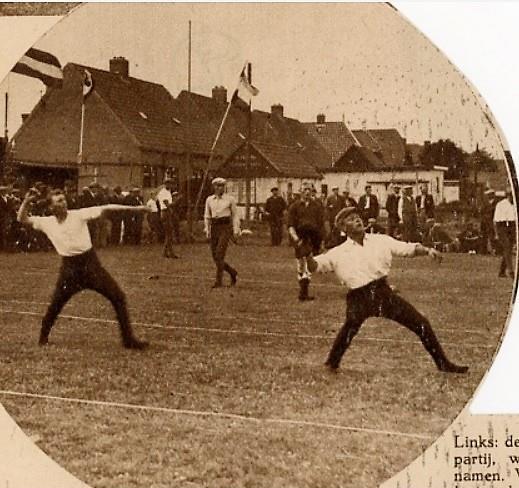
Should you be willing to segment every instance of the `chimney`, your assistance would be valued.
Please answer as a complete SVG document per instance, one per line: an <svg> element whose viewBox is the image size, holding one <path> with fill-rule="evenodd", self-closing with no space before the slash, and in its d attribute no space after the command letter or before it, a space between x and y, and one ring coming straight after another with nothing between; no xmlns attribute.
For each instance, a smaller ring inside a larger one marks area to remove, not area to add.
<svg viewBox="0 0 519 488"><path fill-rule="evenodd" d="M129 76L129 64L128 60L124 57L114 57L109 61L110 73L120 75L121 77L128 78Z"/></svg>
<svg viewBox="0 0 519 488"><path fill-rule="evenodd" d="M22 122L22 123L26 123L25 122L29 116L31 114L29 113L23 113L21 114Z"/></svg>
<svg viewBox="0 0 519 488"><path fill-rule="evenodd" d="M283 105L279 104L276 104L271 106L271 114L274 115L281 117L283 117L284 112L284 108Z"/></svg>
<svg viewBox="0 0 519 488"><path fill-rule="evenodd" d="M320 113L320 114L317 115L317 124L325 124L326 119L325 114Z"/></svg>
<svg viewBox="0 0 519 488"><path fill-rule="evenodd" d="M227 91L225 87L221 86L215 86L212 90L212 98L217 102L222 104L226 104L227 102Z"/></svg>

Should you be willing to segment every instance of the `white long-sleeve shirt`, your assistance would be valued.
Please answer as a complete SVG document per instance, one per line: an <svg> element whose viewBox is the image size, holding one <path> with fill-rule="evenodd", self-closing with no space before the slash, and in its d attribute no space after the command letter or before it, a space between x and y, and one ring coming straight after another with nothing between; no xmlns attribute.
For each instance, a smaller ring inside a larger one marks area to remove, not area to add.
<svg viewBox="0 0 519 488"><path fill-rule="evenodd" d="M510 202L508 198L505 198L497 203L495 210L493 219L495 223L502 222L514 222L516 219L516 211L514 205Z"/></svg>
<svg viewBox="0 0 519 488"><path fill-rule="evenodd" d="M103 208L99 206L75 210L68 210L66 218L63 222L59 222L55 216L32 216L28 217L28 221L34 229L44 232L52 243L59 255L67 257L78 255L90 250L92 247L91 239L87 223L90 220L95 219L101 216Z"/></svg>
<svg viewBox="0 0 519 488"><path fill-rule="evenodd" d="M235 198L225 193L221 196L213 195L209 196L206 200L204 216L205 231L208 232L210 228L212 219L226 218L226 217L230 218L233 226L234 233L239 233L240 229L240 222Z"/></svg>
<svg viewBox="0 0 519 488"><path fill-rule="evenodd" d="M379 234L365 234L362 246L350 238L342 244L315 258L318 265L317 272L334 272L341 283L352 289L358 288L366 285L373 281L386 277L391 269L392 257L397 256L410 257L415 255L417 244L399 241L387 235Z"/></svg>

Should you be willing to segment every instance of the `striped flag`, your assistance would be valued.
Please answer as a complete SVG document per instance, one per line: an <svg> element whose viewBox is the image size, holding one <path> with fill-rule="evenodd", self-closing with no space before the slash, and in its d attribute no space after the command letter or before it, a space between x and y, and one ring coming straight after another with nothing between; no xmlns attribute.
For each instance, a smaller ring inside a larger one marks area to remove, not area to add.
<svg viewBox="0 0 519 488"><path fill-rule="evenodd" d="M246 68L244 67L240 74L238 87L233 94L231 101L231 103L237 99L239 91L241 88L245 89L249 94L251 96L257 96L259 93L259 89L252 85L249 81L246 72Z"/></svg>
<svg viewBox="0 0 519 488"><path fill-rule="evenodd" d="M32 48L31 47L12 69L12 72L40 79L45 85L49 86L62 87L63 75L60 63L56 57L49 53Z"/></svg>
<svg viewBox="0 0 519 488"><path fill-rule="evenodd" d="M84 72L83 85L83 97L85 100L93 89L93 79L91 73L87 70L85 68Z"/></svg>

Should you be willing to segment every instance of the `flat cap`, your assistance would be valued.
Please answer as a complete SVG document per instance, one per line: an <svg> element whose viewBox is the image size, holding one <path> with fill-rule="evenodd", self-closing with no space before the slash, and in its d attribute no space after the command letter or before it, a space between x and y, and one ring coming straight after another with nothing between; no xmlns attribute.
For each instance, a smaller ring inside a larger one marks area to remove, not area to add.
<svg viewBox="0 0 519 488"><path fill-rule="evenodd" d="M352 207L346 207L340 210L337 214L333 223L337 226L339 222L346 218L352 214L355 213L359 214L358 213L357 207L350 206Z"/></svg>
<svg viewBox="0 0 519 488"><path fill-rule="evenodd" d="M224 185L226 184L226 180L224 178L220 177L217 177L212 180L212 185Z"/></svg>

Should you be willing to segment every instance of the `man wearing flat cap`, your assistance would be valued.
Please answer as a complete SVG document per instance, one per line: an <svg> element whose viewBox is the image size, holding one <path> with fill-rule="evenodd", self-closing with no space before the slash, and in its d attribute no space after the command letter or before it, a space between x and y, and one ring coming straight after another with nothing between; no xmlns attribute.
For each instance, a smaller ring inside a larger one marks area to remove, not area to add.
<svg viewBox="0 0 519 488"><path fill-rule="evenodd" d="M162 187L157 194L156 199L160 214L160 220L164 233L164 241L163 256L167 258L178 258L178 257L173 248L174 220L173 212L175 211L174 205L173 186L173 179L165 178L163 187Z"/></svg>
<svg viewBox="0 0 519 488"><path fill-rule="evenodd" d="M405 243L383 234L366 234L362 220L356 208L348 207L339 212L336 219L337 225L347 236L347 240L342 244L321 255L314 258L311 253L305 258L310 272L334 272L338 278L349 290L346 296L346 316L344 324L337 335L325 364L332 371L336 371L344 354L365 320L371 317L383 317L394 321L404 326L417 335L440 371L451 373L465 373L468 368L464 366L458 366L447 358L428 320L403 298L394 292L387 282L393 256L409 257L427 255L436 260L441 260L441 255L438 251L425 247L419 243Z"/></svg>
<svg viewBox="0 0 519 488"><path fill-rule="evenodd" d="M234 236L236 239L240 234L240 222L235 199L231 196L225 193L226 179L218 177L213 179L212 182L214 193L206 199L204 217L204 229L207 237L210 241L212 256L216 266L216 277L213 288L220 288L223 284L223 271L227 272L230 276L232 287L237 283L237 271L225 261L226 252L230 239Z"/></svg>
<svg viewBox="0 0 519 488"><path fill-rule="evenodd" d="M391 190L387 198L385 207L388 214L388 233L391 237L395 237L399 227L400 219L398 211L399 202L401 198L400 191L400 187L397 185L392 185Z"/></svg>
<svg viewBox="0 0 519 488"><path fill-rule="evenodd" d="M493 254L496 250L496 240L493 219L496 206L498 202L495 191L494 189L489 188L484 192L484 196L480 211L481 223L480 227L483 238L483 244L482 249L485 254Z"/></svg>
<svg viewBox="0 0 519 488"><path fill-rule="evenodd" d="M287 205L285 201L281 195L279 195L279 189L275 187L271 189L272 195L266 200L265 209L265 214L269 221L271 236L271 246L278 246L281 244L283 237L283 218Z"/></svg>
<svg viewBox="0 0 519 488"><path fill-rule="evenodd" d="M302 190L301 199L293 203L290 207L288 213L288 230L291 241L295 249L295 255L297 262L297 269L299 286L300 288L298 297L300 301L312 300L314 298L309 295L309 287L311 279L311 272L308 270L306 261L304 258L304 253L307 248L313 251L314 255L319 253L324 233L324 215L323 206L312 198L312 186L309 184L304 184Z"/></svg>
<svg viewBox="0 0 519 488"><path fill-rule="evenodd" d="M410 184L403 187L403 194L398 203L398 212L399 218L402 224L402 228L403 240L407 242L413 242L418 240L418 216L415 198L413 196L413 188Z"/></svg>

